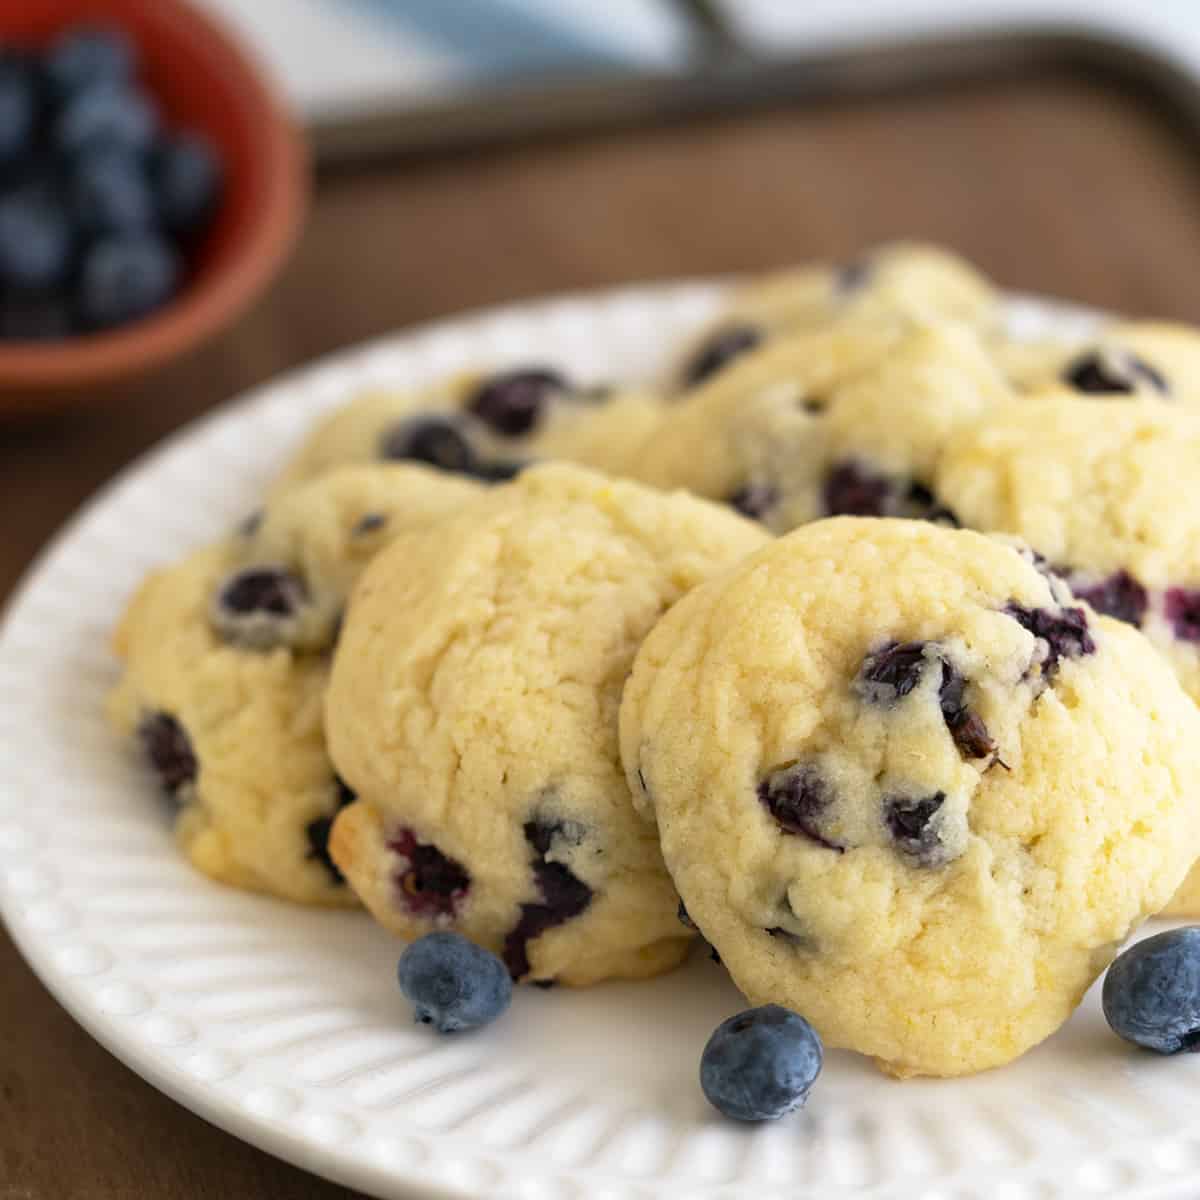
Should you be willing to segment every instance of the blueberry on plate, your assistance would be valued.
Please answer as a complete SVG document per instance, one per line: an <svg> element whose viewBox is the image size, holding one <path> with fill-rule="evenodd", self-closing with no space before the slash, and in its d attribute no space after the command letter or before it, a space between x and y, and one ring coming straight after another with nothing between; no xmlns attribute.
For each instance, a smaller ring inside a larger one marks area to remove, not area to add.
<svg viewBox="0 0 1200 1200"><path fill-rule="evenodd" d="M215 149L207 139L196 133L180 133L163 138L152 155L151 173L159 216L164 226L178 235L196 234L205 226L215 210L222 178L221 162Z"/></svg>
<svg viewBox="0 0 1200 1200"><path fill-rule="evenodd" d="M36 189L24 189L0 199L0 286L6 289L35 290L53 287L62 281L70 270L72 242L70 226L62 207Z"/></svg>
<svg viewBox="0 0 1200 1200"><path fill-rule="evenodd" d="M158 132L160 123L156 106L147 96L131 88L107 83L100 83L80 91L67 101L55 121L52 133L54 148L67 159L73 158L86 148L100 145L115 146L137 153L147 152Z"/></svg>
<svg viewBox="0 0 1200 1200"><path fill-rule="evenodd" d="M81 268L77 300L80 317L86 326L95 329L112 327L145 315L158 308L174 294L180 275L179 259L171 246L155 234L143 232L106 237L96 241L85 254Z"/></svg>
<svg viewBox="0 0 1200 1200"><path fill-rule="evenodd" d="M716 1029L703 1051L700 1068L700 1083L706 1097L721 1114L742 1121L754 1122L777 1119L803 1106L823 1064L823 1048L819 1036L803 1017L779 1005L764 1005L729 1018Z"/></svg>
<svg viewBox="0 0 1200 1200"><path fill-rule="evenodd" d="M18 162L33 150L38 108L35 76L27 64L13 55L0 55L0 165L5 166Z"/></svg>
<svg viewBox="0 0 1200 1200"><path fill-rule="evenodd" d="M127 150L113 146L102 146L82 153L72 166L70 180L72 208L78 230L87 237L146 229L154 224L156 208L153 193L138 157Z"/></svg>
<svg viewBox="0 0 1200 1200"><path fill-rule="evenodd" d="M1109 968L1102 989L1102 1009L1111 1028L1123 1038L1145 1048L1167 1055L1200 1050L1200 927L1195 926L1166 931L1148 938L1126 949Z"/></svg>
<svg viewBox="0 0 1200 1200"><path fill-rule="evenodd" d="M61 100L89 87L99 84L125 84L132 76L135 65L135 51L131 39L121 30L113 27L88 25L74 28L61 35L48 50L45 60L45 74L55 95Z"/></svg>
<svg viewBox="0 0 1200 1200"><path fill-rule="evenodd" d="M453 932L435 932L421 938L406 948L399 961L398 976L401 991L413 1005L417 1023L432 1025L439 1033L451 1033L482 1027L502 1014L511 1002L512 984L508 971L495 955Z"/></svg>

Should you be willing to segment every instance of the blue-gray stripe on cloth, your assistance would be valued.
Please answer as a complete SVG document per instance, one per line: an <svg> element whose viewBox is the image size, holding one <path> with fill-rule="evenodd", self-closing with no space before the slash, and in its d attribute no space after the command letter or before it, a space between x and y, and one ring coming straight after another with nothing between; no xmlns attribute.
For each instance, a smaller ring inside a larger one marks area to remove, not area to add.
<svg viewBox="0 0 1200 1200"><path fill-rule="evenodd" d="M382 27L390 23L425 40L430 46L460 59L469 74L492 78L520 74L615 70L632 65L636 59L621 48L570 22L570 3L562 3L562 20L525 10L505 0L328 0L338 8L354 7L378 18Z"/></svg>

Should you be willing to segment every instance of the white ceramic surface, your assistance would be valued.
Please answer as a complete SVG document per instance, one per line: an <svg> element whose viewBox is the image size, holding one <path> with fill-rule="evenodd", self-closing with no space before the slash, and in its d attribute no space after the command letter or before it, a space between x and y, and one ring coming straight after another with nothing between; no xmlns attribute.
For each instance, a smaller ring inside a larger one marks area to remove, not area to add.
<svg viewBox="0 0 1200 1200"><path fill-rule="evenodd" d="M175 437L108 487L44 553L13 602L0 644L0 907L16 942L48 987L96 1038L154 1085L228 1131L290 1161L378 1196L494 1200L831 1200L851 1196L914 1200L1063 1200L1111 1194L1137 1200L1195 1196L1200 1159L1200 1056L1166 1060L1134 1052L1107 1033L1094 993L1063 1031L1015 1065L966 1081L893 1083L850 1054L832 1053L807 1111L768 1127L735 1127L709 1111L697 1084L698 1055L712 1027L742 1005L719 968L698 955L684 970L650 984L607 985L584 992L521 990L506 1019L478 1035L440 1041L412 1023L392 976L398 947L361 914L308 911L218 887L191 871L174 852L154 787L105 728L100 703L116 672L106 642L121 604L145 570L222 531L254 506L260 487L314 415L368 382L415 383L471 362L556 361L584 378L645 374L716 305L718 288L694 283L564 299L452 321L359 349L282 380ZM1028 333L1044 328L1053 313L1037 303L1017 302L1012 319Z"/></svg>

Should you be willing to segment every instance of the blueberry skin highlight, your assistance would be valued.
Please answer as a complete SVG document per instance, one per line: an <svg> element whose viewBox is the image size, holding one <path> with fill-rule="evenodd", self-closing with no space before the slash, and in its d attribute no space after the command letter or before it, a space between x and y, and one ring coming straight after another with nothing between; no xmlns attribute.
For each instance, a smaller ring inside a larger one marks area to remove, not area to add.
<svg viewBox="0 0 1200 1200"><path fill-rule="evenodd" d="M1139 942L1122 953L1109 968L1102 989L1102 1009L1111 1028L1122 1038L1158 1053L1169 1055L1200 1050L1200 927L1193 926L1164 932Z"/></svg>
<svg viewBox="0 0 1200 1200"><path fill-rule="evenodd" d="M772 1121L802 1107L822 1067L823 1047L818 1034L803 1017L778 1005L766 1005L737 1014L719 1025L704 1049L700 1066L700 1084L711 1105L727 1117L746 1122Z"/></svg>
<svg viewBox="0 0 1200 1200"><path fill-rule="evenodd" d="M399 960L398 977L402 993L413 1005L417 1023L432 1025L439 1033L447 1034L485 1026L499 1016L509 1007L512 995L512 983L506 968L496 956L454 932L436 932L420 938L406 949Z"/></svg>
<svg viewBox="0 0 1200 1200"><path fill-rule="evenodd" d="M131 39L118 28L107 26L79 26L60 36L50 48L45 60L45 75L57 98L61 101L89 87L99 85L125 85L131 80L136 64L137 55Z"/></svg>

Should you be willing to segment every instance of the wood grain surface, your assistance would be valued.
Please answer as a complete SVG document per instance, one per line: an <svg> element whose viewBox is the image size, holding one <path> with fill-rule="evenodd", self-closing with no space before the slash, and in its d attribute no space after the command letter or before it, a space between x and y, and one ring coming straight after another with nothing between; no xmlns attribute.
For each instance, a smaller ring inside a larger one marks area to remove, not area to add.
<svg viewBox="0 0 1200 1200"><path fill-rule="evenodd" d="M1047 75L849 105L830 105L402 164L322 179L309 228L290 266L271 293L230 332L190 358L79 413L0 428L0 510L8 515L0 545L0 592L7 594L40 546L88 495L147 446L211 406L316 355L417 321L541 293L653 278L762 268L812 256L842 256L876 240L905 236L938 239L968 254L1005 286L1063 295L1115 309L1200 321L1200 164L1195 145L1134 96L1080 78ZM158 1200L331 1200L351 1194L283 1165L211 1127L154 1091L88 1038L44 992L0 931L0 1200L153 1198Z"/></svg>

